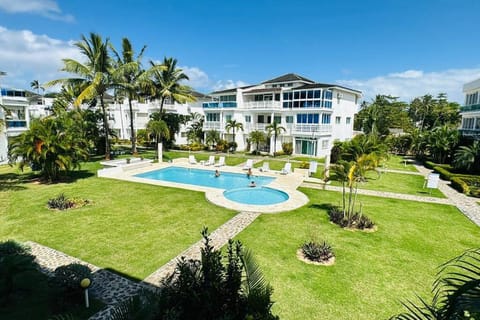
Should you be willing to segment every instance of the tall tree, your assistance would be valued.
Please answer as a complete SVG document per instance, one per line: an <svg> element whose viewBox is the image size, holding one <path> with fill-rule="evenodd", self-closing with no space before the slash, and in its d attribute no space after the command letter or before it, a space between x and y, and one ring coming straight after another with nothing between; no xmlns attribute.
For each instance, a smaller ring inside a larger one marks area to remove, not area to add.
<svg viewBox="0 0 480 320"><path fill-rule="evenodd" d="M227 121L225 128L228 134L232 129L232 138L234 143L236 143L236 130L242 130L243 132L243 124L232 119L231 119Z"/></svg>
<svg viewBox="0 0 480 320"><path fill-rule="evenodd" d="M286 132L286 129L282 126L280 126L275 120L274 122L266 127L266 129L269 135L273 135L274 139L273 150L273 156L275 157L276 150L276 146L277 138L282 132Z"/></svg>
<svg viewBox="0 0 480 320"><path fill-rule="evenodd" d="M177 60L173 58L167 58L165 57L162 64L164 70L158 70L158 65L152 61L150 63L155 70L152 74L153 80L151 84L151 92L153 97L160 100L160 109L159 107L160 116L163 117L163 107L166 100L169 99L172 103L174 102L183 103L195 101L195 97L192 94L192 88L182 84L182 81L189 80L188 76L184 73L182 69L177 68Z"/></svg>
<svg viewBox="0 0 480 320"><path fill-rule="evenodd" d="M44 90L44 89L41 85L38 80L33 80L30 84L31 88L37 91L37 94L40 95L40 90Z"/></svg>
<svg viewBox="0 0 480 320"><path fill-rule="evenodd" d="M66 84L81 85L82 91L74 102L77 107L85 101L90 101L95 98L99 99L103 117L103 125L105 140L105 159L110 159L110 150L109 133L110 133L104 97L107 91L113 87L112 76L112 61L108 54L109 39L103 41L101 36L95 33L90 33L89 38L82 34L82 40L73 44L78 48L85 59L84 63L71 59L63 59L64 66L62 70L79 76L75 78L68 78L51 81L45 85L52 86L58 84Z"/></svg>
<svg viewBox="0 0 480 320"><path fill-rule="evenodd" d="M150 120L147 124L147 132L154 137L155 141L158 145L162 140L169 140L170 136L170 133L167 124L162 120ZM158 159L158 148L154 148L156 149L156 155ZM161 159L158 160L161 161Z"/></svg>
<svg viewBox="0 0 480 320"><path fill-rule="evenodd" d="M450 156L452 156L453 151L459 140L459 133L457 128L453 128L446 126L438 127L434 128L426 137L427 141L427 148L431 155L434 161L440 163L446 163Z"/></svg>
<svg viewBox="0 0 480 320"><path fill-rule="evenodd" d="M416 98L410 103L408 111L410 117L414 125L421 131L430 130L436 127L447 125L450 126L454 126L458 125L460 120L459 107L458 103L448 102L446 94L442 93L435 98L429 94Z"/></svg>
<svg viewBox="0 0 480 320"><path fill-rule="evenodd" d="M256 147L255 149L255 153L258 152L258 148L260 143L264 142L266 139L265 133L262 131L256 130L251 132L250 132L249 136L252 143L254 143Z"/></svg>
<svg viewBox="0 0 480 320"><path fill-rule="evenodd" d="M114 78L116 87L120 90L120 94L124 95L127 99L129 107L130 126L131 154L137 154L136 141L136 134L134 126L134 116L132 104L132 100L137 99L141 90L142 83L145 83L147 76L144 70L142 70L141 62L146 46L143 46L139 53L135 58L134 50L130 41L128 38L122 38L122 51L120 55L111 44L110 46L116 59L114 63L115 67Z"/></svg>

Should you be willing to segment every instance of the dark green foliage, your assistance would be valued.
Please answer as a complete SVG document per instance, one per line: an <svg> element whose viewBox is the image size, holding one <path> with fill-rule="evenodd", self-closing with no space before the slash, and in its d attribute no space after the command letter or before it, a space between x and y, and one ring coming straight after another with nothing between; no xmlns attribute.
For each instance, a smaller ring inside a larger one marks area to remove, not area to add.
<svg viewBox="0 0 480 320"><path fill-rule="evenodd" d="M387 139L387 143L390 147L390 151L397 154L407 154L408 152L411 148L413 139L411 135L402 135L398 136L391 136Z"/></svg>
<svg viewBox="0 0 480 320"><path fill-rule="evenodd" d="M425 167L429 169L433 170L436 165L437 167L437 164L431 161L425 161L424 164Z"/></svg>
<svg viewBox="0 0 480 320"><path fill-rule="evenodd" d="M432 169L434 169L434 171L440 174L441 179L449 181L453 176L453 174L449 171L443 167L439 166L436 166Z"/></svg>
<svg viewBox="0 0 480 320"><path fill-rule="evenodd" d="M58 267L54 272L54 277L53 281L55 286L58 287L60 299L59 300L59 304L63 306L66 305L73 305L82 303L83 295L83 289L80 284L81 281L86 278L90 279L92 282L92 274L91 269L87 266L81 264L75 263L67 265Z"/></svg>
<svg viewBox="0 0 480 320"><path fill-rule="evenodd" d="M282 143L282 149L284 153L285 154L287 155L291 155L293 152L293 143L289 142L290 143Z"/></svg>
<svg viewBox="0 0 480 320"><path fill-rule="evenodd" d="M433 286L434 297L430 303L420 298L419 304L409 301L403 304L408 311L402 314L396 315L390 318L396 320L469 320L480 318L480 249L471 249L442 265Z"/></svg>
<svg viewBox="0 0 480 320"><path fill-rule="evenodd" d="M451 181L451 186L455 189L460 192L468 195L470 193L470 189L467 183L464 181L459 177L452 177L450 181Z"/></svg>
<svg viewBox="0 0 480 320"><path fill-rule="evenodd" d="M251 258L251 254L244 250L240 242L230 240L227 249L227 255L223 263L221 251L213 249L206 228L202 233L205 242L201 252L201 260L187 260L183 258L178 262L175 272L162 281L159 299L159 319L266 319L278 319L271 314L271 299L272 289L265 281L257 265ZM244 271L245 277L241 277Z"/></svg>
<svg viewBox="0 0 480 320"><path fill-rule="evenodd" d="M328 213L330 221L342 227L348 227L362 230L366 229L370 229L374 227L375 223L366 216L358 212L352 215L350 221L346 218L341 207L333 206L328 209Z"/></svg>
<svg viewBox="0 0 480 320"><path fill-rule="evenodd" d="M310 241L303 244L301 248L304 255L307 259L312 261L319 262L325 262L334 257L335 256L332 247L324 241L321 243Z"/></svg>
<svg viewBox="0 0 480 320"><path fill-rule="evenodd" d="M49 199L47 204L50 209L66 210L73 207L74 206L74 202L67 198L64 193L61 193L61 194L54 198Z"/></svg>

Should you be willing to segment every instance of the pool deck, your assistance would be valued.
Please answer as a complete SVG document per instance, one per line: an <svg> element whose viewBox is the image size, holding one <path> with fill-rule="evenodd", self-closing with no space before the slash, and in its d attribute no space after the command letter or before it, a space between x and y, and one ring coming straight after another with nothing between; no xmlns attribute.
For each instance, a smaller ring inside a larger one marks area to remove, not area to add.
<svg viewBox="0 0 480 320"><path fill-rule="evenodd" d="M205 192L206 199L216 205L238 211L268 213L275 213L293 210L307 204L309 200L307 196L296 189L302 184L305 177L303 170L284 175L277 171L262 172L258 169L253 169L253 176L267 176L277 178L267 186L287 193L289 197L287 201L271 205L253 205L243 204L229 200L223 196L224 190L215 188L150 179L135 177L135 175L146 172L173 166L188 168L194 168L214 171L218 169L221 172L228 172L246 174L246 171L239 167L225 166L219 167L196 164L189 164L187 159L183 158L179 158L170 163L165 162L159 163L143 163L142 165L117 167L104 169L98 171L98 176L108 178L168 187L172 187Z"/></svg>

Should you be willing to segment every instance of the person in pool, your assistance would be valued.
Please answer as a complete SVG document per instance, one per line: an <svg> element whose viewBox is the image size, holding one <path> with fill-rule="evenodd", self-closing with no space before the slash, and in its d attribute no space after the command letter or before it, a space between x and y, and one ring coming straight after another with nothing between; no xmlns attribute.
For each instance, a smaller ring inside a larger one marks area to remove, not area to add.
<svg viewBox="0 0 480 320"><path fill-rule="evenodd" d="M217 170L215 170L215 176L216 178L220 176L220 172Z"/></svg>
<svg viewBox="0 0 480 320"><path fill-rule="evenodd" d="M252 187L256 187L255 181L251 181L250 185L248 186Z"/></svg>
<svg viewBox="0 0 480 320"><path fill-rule="evenodd" d="M250 178L252 175L252 171L250 167L247 172L247 178Z"/></svg>

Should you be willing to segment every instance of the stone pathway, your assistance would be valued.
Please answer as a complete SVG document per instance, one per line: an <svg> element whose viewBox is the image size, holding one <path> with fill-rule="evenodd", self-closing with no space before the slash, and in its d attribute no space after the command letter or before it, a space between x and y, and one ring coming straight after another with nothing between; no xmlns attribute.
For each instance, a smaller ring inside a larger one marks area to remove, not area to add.
<svg viewBox="0 0 480 320"><path fill-rule="evenodd" d="M46 274L53 275L54 270L58 267L72 263L79 263L88 266L92 271L92 286L89 290L90 294L103 302L107 306L91 317L90 320L105 320L110 319L111 313L117 304L136 294L143 289L147 289L148 287L134 282L123 277L91 264L85 262L53 249L30 241L25 243L32 249L32 254L36 256L36 260Z"/></svg>
<svg viewBox="0 0 480 320"><path fill-rule="evenodd" d="M256 212L240 212L235 216L210 234L211 244L216 248L220 248L229 242L227 241L234 237L254 221L260 214ZM187 259L200 259L201 255L200 249L203 247L203 238L174 258L143 280L144 283L157 286L160 284L161 279L173 272L178 261L181 257L185 257Z"/></svg>

